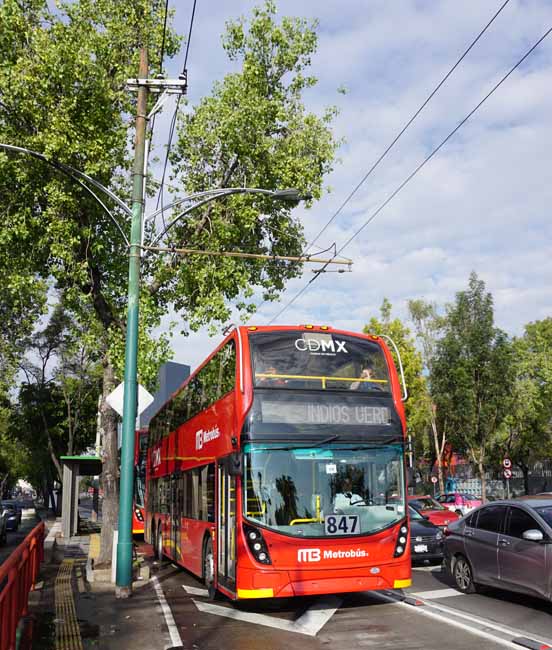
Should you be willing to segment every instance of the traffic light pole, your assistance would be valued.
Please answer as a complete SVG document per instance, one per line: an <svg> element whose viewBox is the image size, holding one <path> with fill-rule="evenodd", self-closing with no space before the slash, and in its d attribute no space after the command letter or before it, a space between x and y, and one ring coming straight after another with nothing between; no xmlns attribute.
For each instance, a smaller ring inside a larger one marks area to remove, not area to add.
<svg viewBox="0 0 552 650"><path fill-rule="evenodd" d="M132 522L134 467L135 426L137 410L137 368L140 280L141 235L144 206L144 171L147 116L147 86L141 85L138 89L135 143L135 154L133 170L132 215L129 255L128 296L125 359L120 485L116 577L116 598L128 598L132 593ZM139 76L144 80L148 75L148 65L147 50L142 47L140 51Z"/></svg>

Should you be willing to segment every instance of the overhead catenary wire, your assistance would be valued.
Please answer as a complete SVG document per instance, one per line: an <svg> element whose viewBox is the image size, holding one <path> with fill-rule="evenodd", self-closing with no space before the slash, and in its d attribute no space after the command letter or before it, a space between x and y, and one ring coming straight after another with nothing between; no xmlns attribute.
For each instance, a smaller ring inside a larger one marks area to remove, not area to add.
<svg viewBox="0 0 552 650"><path fill-rule="evenodd" d="M307 245L303 252L304 256L315 244L322 235L338 216L387 155L440 89L493 23L507 5L510 0L505 0L488 22L480 31L450 69L398 133L387 147L345 199L318 233ZM265 299L256 308L257 312L269 301Z"/></svg>
<svg viewBox="0 0 552 650"><path fill-rule="evenodd" d="M160 53L159 68L159 73L162 74L164 57L165 46L166 40L167 22L168 14L168 0L165 0L164 19L162 37L162 41ZM152 140L155 126L156 115L155 113L151 121L150 132L150 140Z"/></svg>
<svg viewBox="0 0 552 650"><path fill-rule="evenodd" d="M485 26L478 34L456 62L445 75L395 137L358 183L323 227L307 246L304 252L306 253L322 235L338 216L387 155L440 89L488 29L510 1L511 0L505 0Z"/></svg>
<svg viewBox="0 0 552 650"><path fill-rule="evenodd" d="M479 102L437 146L431 152L402 182L392 193L348 239L336 252L337 255L341 254L344 249L349 246L352 242L400 192L421 170L459 130L512 74L532 53L549 35L552 31L552 26L536 42L510 69L492 88ZM325 265L305 286L287 303L282 308L267 324L271 324L276 320L306 291L325 269Z"/></svg>
<svg viewBox="0 0 552 650"><path fill-rule="evenodd" d="M156 207L158 210L160 203L163 208L163 200L165 181L175 128L181 99L181 95L179 95L177 99L175 108L171 120L169 130L167 146L165 156L161 181L159 186ZM192 10L189 29L183 66L182 69L182 75L186 74L191 39L193 30L195 15L197 0L194 0Z"/></svg>

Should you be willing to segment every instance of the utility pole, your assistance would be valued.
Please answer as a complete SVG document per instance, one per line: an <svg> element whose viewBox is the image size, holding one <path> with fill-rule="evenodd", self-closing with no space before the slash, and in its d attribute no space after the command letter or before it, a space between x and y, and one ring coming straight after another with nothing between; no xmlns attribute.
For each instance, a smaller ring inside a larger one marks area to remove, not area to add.
<svg viewBox="0 0 552 650"><path fill-rule="evenodd" d="M124 394L121 459L116 578L116 598L129 598L132 590L132 523L135 428L137 405L137 364L140 284L140 267L142 223L144 207L144 172L147 117L147 101L148 89L145 84L138 87L135 144L135 155L133 169L132 213L131 232L129 252L128 299L125 358ZM148 57L146 47L141 47L140 54L139 77L146 80L148 74Z"/></svg>

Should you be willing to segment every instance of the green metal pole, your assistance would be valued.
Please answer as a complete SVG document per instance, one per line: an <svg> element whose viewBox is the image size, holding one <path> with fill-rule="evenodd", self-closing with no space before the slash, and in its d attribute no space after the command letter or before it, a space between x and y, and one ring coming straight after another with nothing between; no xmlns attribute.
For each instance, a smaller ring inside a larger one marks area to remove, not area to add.
<svg viewBox="0 0 552 650"><path fill-rule="evenodd" d="M124 391L120 480L120 494L119 509L116 578L116 597L123 598L130 596L132 588L132 516L133 500L135 425L137 409L137 366L139 314L141 234L142 230L145 146L147 98L147 88L141 85L138 91L134 161L133 174L132 217L129 259L128 303L125 358ZM148 74L147 50L143 47L140 51L139 78L146 79Z"/></svg>

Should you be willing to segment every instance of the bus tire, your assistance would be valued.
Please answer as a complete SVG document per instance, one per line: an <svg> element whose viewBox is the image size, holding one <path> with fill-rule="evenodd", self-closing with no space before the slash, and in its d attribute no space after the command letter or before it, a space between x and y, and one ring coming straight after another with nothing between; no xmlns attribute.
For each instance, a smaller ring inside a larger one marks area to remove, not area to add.
<svg viewBox="0 0 552 650"><path fill-rule="evenodd" d="M156 530L155 545L155 556L159 563L162 563L164 559L163 547L162 528L161 523L159 520L155 530Z"/></svg>
<svg viewBox="0 0 552 650"><path fill-rule="evenodd" d="M215 562L213 550L213 545L210 537L206 539L204 544L202 568L203 572L203 577L204 583L207 588L210 601L211 600L215 600L217 596L217 591L214 585L215 579Z"/></svg>

